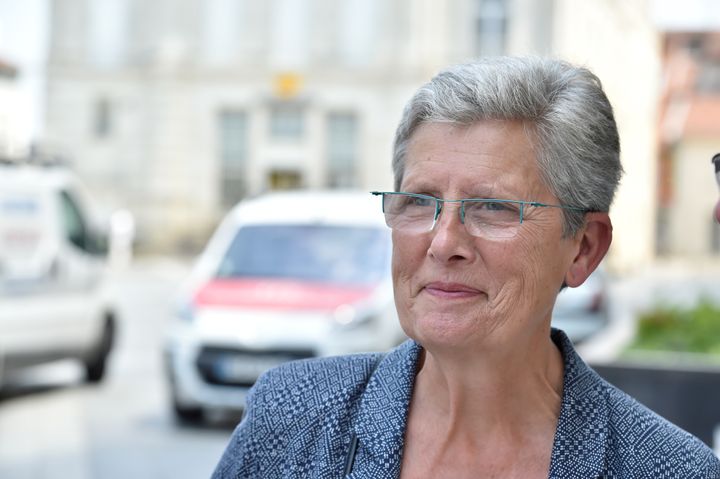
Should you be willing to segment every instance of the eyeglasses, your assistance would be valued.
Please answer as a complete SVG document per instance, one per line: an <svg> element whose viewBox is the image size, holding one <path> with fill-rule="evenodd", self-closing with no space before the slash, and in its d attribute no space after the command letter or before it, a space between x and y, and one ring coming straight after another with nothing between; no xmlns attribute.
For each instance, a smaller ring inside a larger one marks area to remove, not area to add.
<svg viewBox="0 0 720 479"><path fill-rule="evenodd" d="M459 203L460 220L470 235L492 239L505 239L514 237L523 222L526 209L530 207L559 208L586 212L586 209L567 206L547 204L531 201L512 200L485 198L473 198L452 200L436 198L428 195L403 192L380 192L374 191L370 194L382 197L382 208L387 226L394 230L409 233L420 233L432 230L436 224L445 203Z"/></svg>
<svg viewBox="0 0 720 479"><path fill-rule="evenodd" d="M714 165L716 180L717 183L720 188L720 153L718 153L713 156L712 160L711 160Z"/></svg>

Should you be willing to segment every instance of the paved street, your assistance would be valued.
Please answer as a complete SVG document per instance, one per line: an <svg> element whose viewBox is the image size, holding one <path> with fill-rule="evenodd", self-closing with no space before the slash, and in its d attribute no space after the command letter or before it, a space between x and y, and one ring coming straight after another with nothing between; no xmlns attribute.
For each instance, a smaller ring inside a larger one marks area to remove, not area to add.
<svg viewBox="0 0 720 479"><path fill-rule="evenodd" d="M168 410L164 380L161 374L161 350L162 336L167 319L168 304L178 282L186 273L186 267L178 262L153 260L119 273L115 281L121 302L122 320L120 334L107 379L97 387L80 383L80 370L73 364L61 363L39 371L3 392L0 402L0 479L32 479L195 478L208 477L224 448L232 429L232 425L189 428L176 426Z"/></svg>

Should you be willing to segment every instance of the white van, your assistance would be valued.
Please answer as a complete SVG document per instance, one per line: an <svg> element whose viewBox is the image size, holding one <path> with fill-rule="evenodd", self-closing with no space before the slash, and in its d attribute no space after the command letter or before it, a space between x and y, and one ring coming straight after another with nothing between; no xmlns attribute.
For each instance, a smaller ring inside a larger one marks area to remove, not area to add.
<svg viewBox="0 0 720 479"><path fill-rule="evenodd" d="M391 249L390 231L385 225L379 201L366 192L300 192L272 194L242 202L229 213L212 238L181 293L176 318L166 344L166 362L174 412L180 420L198 420L208 409L241 410L245 405L245 394L262 372L285 361L302 358L388 349L404 340L394 307L390 271Z"/></svg>
<svg viewBox="0 0 720 479"><path fill-rule="evenodd" d="M108 297L104 279L108 236L101 232L90 213L88 198L82 186L72 173L61 167L0 163L0 386L7 375L22 368L60 359L81 360L88 382L96 382L102 379L113 341L116 324L115 310Z"/></svg>

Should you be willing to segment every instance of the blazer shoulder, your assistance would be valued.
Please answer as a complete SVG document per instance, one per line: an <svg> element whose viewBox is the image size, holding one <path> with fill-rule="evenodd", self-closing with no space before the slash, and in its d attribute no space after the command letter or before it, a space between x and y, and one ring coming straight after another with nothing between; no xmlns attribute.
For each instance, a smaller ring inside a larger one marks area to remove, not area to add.
<svg viewBox="0 0 720 479"><path fill-rule="evenodd" d="M655 478L673 478L720 479L720 460L707 445L691 434L670 422L614 386L603 380L609 411L609 433L608 441L611 451L610 460L614 469L625 472L630 477Z"/></svg>
<svg viewBox="0 0 720 479"><path fill-rule="evenodd" d="M351 426L354 412L358 406L367 383L383 354L376 353L303 360L286 363L268 371L259 378L249 393L245 416L234 432L213 476L215 478L306 477L304 461L310 461L321 470L334 470L341 461L340 455L348 446L347 432Z"/></svg>

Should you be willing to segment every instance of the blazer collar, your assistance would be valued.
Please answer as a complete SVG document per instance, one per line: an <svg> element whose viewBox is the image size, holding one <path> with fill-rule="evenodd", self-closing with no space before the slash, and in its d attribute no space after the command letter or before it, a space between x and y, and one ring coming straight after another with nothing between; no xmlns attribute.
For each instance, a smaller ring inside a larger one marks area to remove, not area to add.
<svg viewBox="0 0 720 479"><path fill-rule="evenodd" d="M399 477L407 418L415 375L420 346L412 340L408 340L392 351L381 360L368 383L360 404L353 430L358 442L354 465L348 478L394 478Z"/></svg>
<svg viewBox="0 0 720 479"><path fill-rule="evenodd" d="M369 380L361 401L353 428L358 443L352 472L347 478L398 478L400 471L407 417L416 371L417 362L421 348L415 341L408 340L385 356L380 362ZM608 429L609 410L600 377L578 356L564 332L553 329L552 338L561 351L564 362L564 373L562 403L552 451L549 477L580 477L595 478L602 477L605 470L605 458Z"/></svg>
<svg viewBox="0 0 720 479"><path fill-rule="evenodd" d="M606 451L608 436L609 407L603 381L576 353L569 339L562 330L553 329L552 338L561 351L564 361L564 379L562 403L553 446L549 477L572 477L595 478L603 477L606 469Z"/></svg>

